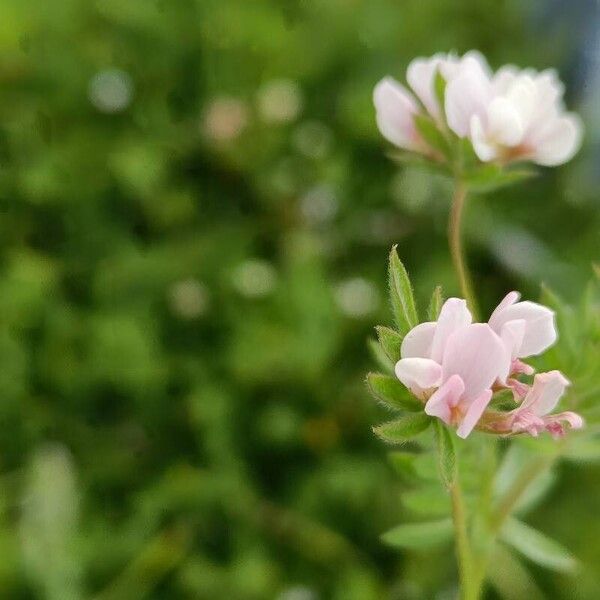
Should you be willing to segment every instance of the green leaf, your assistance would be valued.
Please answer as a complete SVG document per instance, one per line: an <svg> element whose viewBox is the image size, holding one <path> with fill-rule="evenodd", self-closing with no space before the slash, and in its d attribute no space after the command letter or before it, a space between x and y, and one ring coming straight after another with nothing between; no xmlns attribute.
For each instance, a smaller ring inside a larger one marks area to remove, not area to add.
<svg viewBox="0 0 600 600"><path fill-rule="evenodd" d="M388 356L385 352L381 344L380 344L375 340L370 337L367 341L368 347L373 359L377 364L377 366L387 373L394 373L394 363Z"/></svg>
<svg viewBox="0 0 600 600"><path fill-rule="evenodd" d="M425 549L449 542L453 536L453 524L450 518L440 520L406 524L395 527L381 536L382 541L387 544L396 547L408 549Z"/></svg>
<svg viewBox="0 0 600 600"><path fill-rule="evenodd" d="M410 452L399 451L393 451L388 453L388 459L393 468L398 474L411 481L415 480L418 477L415 469L415 461L417 454Z"/></svg>
<svg viewBox="0 0 600 600"><path fill-rule="evenodd" d="M399 332L403 335L418 324L418 317L411 283L406 270L399 258L397 252L397 247L395 244L390 252L389 263L389 284L391 301L394 317Z"/></svg>
<svg viewBox="0 0 600 600"><path fill-rule="evenodd" d="M515 184L531 178L537 175L537 171L531 169L519 168L508 168L495 164L487 164L469 171L465 175L465 181L471 191L483 193L491 192L506 186Z"/></svg>
<svg viewBox="0 0 600 600"><path fill-rule="evenodd" d="M438 464L441 478L445 486L448 488L455 482L457 473L456 456L453 438L449 431L439 419L435 419L434 427L438 456Z"/></svg>
<svg viewBox="0 0 600 600"><path fill-rule="evenodd" d="M447 163L437 162L426 157L412 152L393 151L387 153L388 158L401 165L409 165L415 167L447 176L452 176L452 172L451 169Z"/></svg>
<svg viewBox="0 0 600 600"><path fill-rule="evenodd" d="M502 598L506 600L544 600L544 596L538 587L533 577L521 562L509 549L504 546L497 544L493 552L489 565L487 574L491 584Z"/></svg>
<svg viewBox="0 0 600 600"><path fill-rule="evenodd" d="M416 436L426 430L432 419L423 413L416 413L404 416L396 420L384 423L373 428L374 433L384 441L390 443L401 444Z"/></svg>
<svg viewBox="0 0 600 600"><path fill-rule="evenodd" d="M393 363L397 362L400 358L400 354L403 337L398 333L390 328L382 326L376 326L376 330L381 347L385 353Z"/></svg>
<svg viewBox="0 0 600 600"><path fill-rule="evenodd" d="M449 159L451 156L451 149L448 141L444 135L440 130L434 120L428 116L421 114L414 115L414 123L421 136L430 147L441 154L444 158Z"/></svg>
<svg viewBox="0 0 600 600"><path fill-rule="evenodd" d="M573 572L577 567L577 562L571 553L557 542L547 537L533 528L511 517L505 523L500 533L500 538L519 552L524 556L537 564L556 571L565 572Z"/></svg>
<svg viewBox="0 0 600 600"><path fill-rule="evenodd" d="M440 312L444 301L442 290L441 286L438 285L434 290L428 307L427 313L429 321L437 321Z"/></svg>
<svg viewBox="0 0 600 600"><path fill-rule="evenodd" d="M416 514L427 516L439 517L449 515L451 511L451 503L449 495L439 484L435 485L426 485L413 490L403 491L401 498L403 505Z"/></svg>
<svg viewBox="0 0 600 600"><path fill-rule="evenodd" d="M393 410L403 410L411 412L420 412L423 408L423 404L411 395L409 391L394 377L378 373L369 373L367 376L367 383L374 396L387 407Z"/></svg>

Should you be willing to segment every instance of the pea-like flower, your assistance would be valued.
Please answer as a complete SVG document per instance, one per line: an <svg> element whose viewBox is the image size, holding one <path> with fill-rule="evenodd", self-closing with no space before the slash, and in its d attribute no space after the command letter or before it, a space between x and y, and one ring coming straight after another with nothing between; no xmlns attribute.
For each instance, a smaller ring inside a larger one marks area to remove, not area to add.
<svg viewBox="0 0 600 600"><path fill-rule="evenodd" d="M531 375L534 370L520 359L542 353L556 341L557 337L553 311L546 307L530 301L519 302L519 294L511 291L492 313L488 323L474 323L464 299L449 298L442 307L437 321L420 323L407 333L401 344L401 358L395 365L396 376L416 397L424 401L424 412L456 427L459 437L467 437L485 415L480 429L505 435L525 432L536 435L545 429L556 436L564 432L563 421L575 429L584 425L581 417L571 412L550 415L569 383L557 370L536 375L532 386L515 378L519 375ZM516 400L522 404L511 412L486 411L496 392L501 392L508 388L512 389Z"/></svg>
<svg viewBox="0 0 600 600"><path fill-rule="evenodd" d="M580 147L582 135L582 125L577 115L566 111L563 101L564 87L553 70L519 69L511 65L504 66L494 73L483 56L478 51L471 51L461 57L451 54L437 54L429 58L416 58L408 66L406 77L410 90L391 77L384 77L373 90L377 124L383 136L394 145L402 149L422 154L440 162L448 161L448 156L442 156L426 137L416 122L418 116L429 116L450 144L452 135L469 140L480 161L503 164L514 161L530 161L547 166L559 165L570 160ZM436 85L438 74L442 78L443 86Z"/></svg>
<svg viewBox="0 0 600 600"><path fill-rule="evenodd" d="M532 69L521 70L513 66L504 66L494 74L465 64L452 80L448 82L445 98L445 107L449 127L460 137L468 137L479 159L485 162L494 161L506 162L516 160L528 160L546 166L554 166L569 161L580 147L582 134L582 125L577 115L566 111L562 100L564 87L553 70L538 72Z"/></svg>

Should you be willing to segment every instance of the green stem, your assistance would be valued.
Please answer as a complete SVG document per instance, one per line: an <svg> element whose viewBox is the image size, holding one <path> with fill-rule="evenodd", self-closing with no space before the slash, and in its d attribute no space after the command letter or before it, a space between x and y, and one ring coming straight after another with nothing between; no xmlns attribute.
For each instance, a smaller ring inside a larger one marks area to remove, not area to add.
<svg viewBox="0 0 600 600"><path fill-rule="evenodd" d="M464 256L461 234L461 226L465 203L467 196L467 186L457 177L448 226L448 237L450 250L454 268L457 276L462 296L465 298L475 320L477 320L478 310L477 303L473 291L470 274Z"/></svg>
<svg viewBox="0 0 600 600"><path fill-rule="evenodd" d="M449 488L452 502L452 514L455 532L457 558L459 573L461 596L461 600L477 600L477 594L473 593L472 586L473 581L472 564L472 556L469 541L466 516L462 491L457 479Z"/></svg>

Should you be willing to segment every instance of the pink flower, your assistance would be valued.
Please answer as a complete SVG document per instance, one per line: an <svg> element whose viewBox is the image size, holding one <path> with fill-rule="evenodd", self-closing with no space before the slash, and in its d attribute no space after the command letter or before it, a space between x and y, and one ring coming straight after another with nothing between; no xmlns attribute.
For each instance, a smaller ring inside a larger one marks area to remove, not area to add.
<svg viewBox="0 0 600 600"><path fill-rule="evenodd" d="M438 70L447 81L458 73L463 65L478 65L488 73L489 68L482 55L475 51L471 51L459 59L456 55L439 53L429 58L415 58L408 66L406 78L412 92L392 77L385 77L375 87L373 97L376 110L377 125L384 137L393 144L403 149L427 154L431 151L414 125L414 115L427 113L440 125L442 121L442 111L435 90L435 80Z"/></svg>
<svg viewBox="0 0 600 600"><path fill-rule="evenodd" d="M563 422L568 424L573 429L578 429L584 426L583 419L577 414L570 411L554 414L549 414L556 406L570 383L558 370L536 375L532 386L525 397L521 406L507 414L507 425L512 433L519 433L526 432L533 436L537 436L540 432L547 430L555 437L560 437L565 434Z"/></svg>
<svg viewBox="0 0 600 600"><path fill-rule="evenodd" d="M409 332L403 341L401 349L401 358L395 366L396 376L418 397L426 401L425 413L438 417L447 423L458 426L457 434L464 438L471 432L485 410L492 396L492 386L500 374L508 371L509 355L500 337L486 324L471 324L472 318L464 300L450 298L443 306L437 322L422 323Z"/></svg>

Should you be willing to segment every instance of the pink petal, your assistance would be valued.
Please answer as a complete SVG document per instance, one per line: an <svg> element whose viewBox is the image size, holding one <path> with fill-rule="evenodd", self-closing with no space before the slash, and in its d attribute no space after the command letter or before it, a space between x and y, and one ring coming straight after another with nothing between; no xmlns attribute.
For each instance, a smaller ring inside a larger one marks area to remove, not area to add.
<svg viewBox="0 0 600 600"><path fill-rule="evenodd" d="M441 381L441 366L432 360L424 358L403 358L396 363L395 368L395 373L398 379L414 394L419 397L422 397L424 391L438 386Z"/></svg>
<svg viewBox="0 0 600 600"><path fill-rule="evenodd" d="M488 405L492 397L492 389L488 389L483 391L480 395L471 402L464 417L457 430L457 435L462 438L466 438L471 432L481 417Z"/></svg>
<svg viewBox="0 0 600 600"><path fill-rule="evenodd" d="M516 291L512 291L508 293L498 305L491 315L489 320L489 324L498 334L499 328L494 327L494 321L505 309L514 304L520 299L520 294Z"/></svg>
<svg viewBox="0 0 600 600"><path fill-rule="evenodd" d="M437 70L442 60L442 55L439 54L427 59L421 58L414 59L409 65L407 71L407 82L425 107L428 113L433 117L437 119L440 115L440 108L435 94L434 83Z"/></svg>
<svg viewBox="0 0 600 600"><path fill-rule="evenodd" d="M464 391L464 384L458 375L453 375L430 397L425 406L425 413L431 416L436 416L446 423L451 425L452 419L452 410L457 406Z"/></svg>
<svg viewBox="0 0 600 600"><path fill-rule="evenodd" d="M523 358L541 353L553 344L557 338L557 334L554 321L554 313L548 308L533 302L526 301L513 304L501 310L496 309L490 319L489 323L493 330L499 333L505 323L512 320L523 319L526 323L526 329L522 344L518 354L518 358Z"/></svg>
<svg viewBox="0 0 600 600"><path fill-rule="evenodd" d="M437 362L441 363L445 347L449 336L457 330L472 323L472 317L465 300L456 298L449 298L443 305L438 318L437 325L433 338L431 349L431 358Z"/></svg>
<svg viewBox="0 0 600 600"><path fill-rule="evenodd" d="M425 358L430 358L433 339L437 324L434 322L426 322L418 325L408 332L402 341L401 350L401 354L402 358L410 358L414 357Z"/></svg>
<svg viewBox="0 0 600 600"><path fill-rule="evenodd" d="M548 416L544 418L544 422L548 424L557 422L559 423L563 421L569 424L572 429L581 429L584 425L584 421L582 417L576 413L569 411L565 411L563 412Z"/></svg>
<svg viewBox="0 0 600 600"><path fill-rule="evenodd" d="M390 77L386 77L379 82L374 89L373 100L375 105L377 124L382 134L388 141L401 148L416 150L422 148L422 143L414 125L413 117L419 110L416 102L412 95L401 84Z"/></svg>
<svg viewBox="0 0 600 600"><path fill-rule="evenodd" d="M546 415L554 409L570 383L559 370L554 370L549 372L537 374L534 379L533 385L524 400L521 406L521 410L529 410L538 416L542 416Z"/></svg>
<svg viewBox="0 0 600 600"><path fill-rule="evenodd" d="M488 389L499 376L507 371L507 364L509 356L501 340L487 324L470 324L455 331L449 338L445 348L442 365L442 377L444 381L454 374L461 376L465 386L464 398L468 403L476 399L484 390Z"/></svg>

